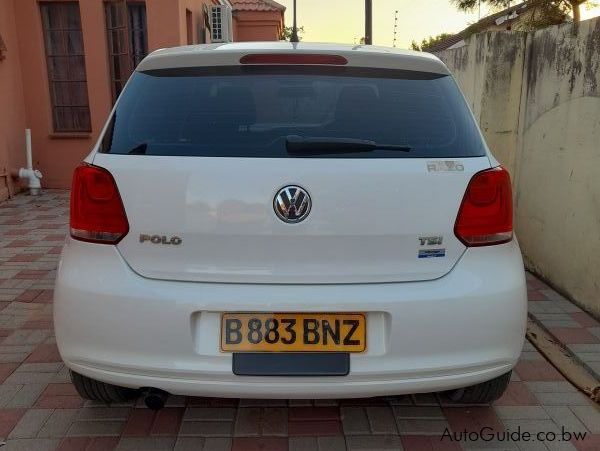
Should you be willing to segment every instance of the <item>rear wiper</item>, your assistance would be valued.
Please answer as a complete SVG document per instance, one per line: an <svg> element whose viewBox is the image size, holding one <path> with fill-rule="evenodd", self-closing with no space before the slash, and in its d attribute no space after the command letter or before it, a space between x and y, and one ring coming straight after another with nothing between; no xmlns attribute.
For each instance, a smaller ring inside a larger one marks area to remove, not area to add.
<svg viewBox="0 0 600 451"><path fill-rule="evenodd" d="M407 145L381 144L371 140L367 140L347 138L314 137L306 138L296 135L290 135L286 137L286 149L288 153L301 154L333 154L363 152L370 152L376 150L390 150L408 152L413 148Z"/></svg>

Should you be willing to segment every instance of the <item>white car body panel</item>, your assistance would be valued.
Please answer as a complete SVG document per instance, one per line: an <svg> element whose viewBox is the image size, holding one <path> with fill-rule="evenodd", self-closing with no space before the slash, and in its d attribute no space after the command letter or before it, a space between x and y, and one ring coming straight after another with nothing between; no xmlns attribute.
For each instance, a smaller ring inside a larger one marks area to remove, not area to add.
<svg viewBox="0 0 600 451"><path fill-rule="evenodd" d="M328 54L344 56L348 61L348 66L403 70L419 71L443 74L451 74L446 66L435 56L427 53L383 47L358 45L307 43L294 44L287 42L253 42L251 43L226 43L188 46L157 50L140 63L137 70L142 71L170 68L193 67L203 67L239 65L240 58L248 54L283 53L306 54Z"/></svg>
<svg viewBox="0 0 600 451"><path fill-rule="evenodd" d="M55 329L62 357L69 367L92 378L130 387L156 387L172 393L205 396L298 398L309 397L360 397L446 390L490 379L509 371L516 362L522 347L526 319L525 282L517 241L493 247L469 248L451 273L435 281L377 284L313 285L225 284L150 280L137 275L127 265L115 247L79 242L68 238L60 265L60 280L55 293ZM236 376L231 372L232 354L219 352L220 313L238 311L367 312L367 352L351 355L351 373L344 377L301 378ZM94 256L93 265L89 263L90 254Z"/></svg>
<svg viewBox="0 0 600 451"><path fill-rule="evenodd" d="M178 395L289 398L328 398L361 397L448 390L488 381L511 370L520 355L526 327L526 286L522 260L517 241L486 247L467 248L455 237L453 227L465 189L474 173L499 165L486 147L486 156L466 158L443 158L462 165L463 171L429 171L426 158L370 159L293 159L132 156L99 153L97 144L85 161L109 170L118 183L131 231L117 246L87 243L68 238L59 265L54 298L55 332L60 354L69 368L93 379L131 388L154 387ZM366 313L367 350L350 356L350 373L343 377L241 377L232 373L232 354L219 351L220 317L223 312L362 312ZM240 57L254 53L336 54L346 57L349 66L395 69L450 74L444 64L433 55L369 46L348 46L327 44L245 43L195 46L155 51L140 64L138 71L196 66L238 66ZM305 222L292 225L281 222L272 211L273 196L283 186L296 183L311 192L314 207ZM418 259L421 236L443 236L444 258ZM140 243L139 234L179 235L184 242L179 246L158 246Z"/></svg>
<svg viewBox="0 0 600 451"><path fill-rule="evenodd" d="M474 173L490 168L487 157L454 159L465 170L449 172L428 172L428 159L394 159L384 163L377 159L337 159L199 158L96 154L93 164L109 169L117 182L130 223L130 231L117 247L130 266L141 275L155 279L234 283L357 283L392 282L435 279L449 272L466 248L453 234L454 221L467 185ZM282 186L299 184L309 192L313 201L311 213L305 221L292 225L283 222L273 214L272 199ZM140 243L140 234L157 235L169 237L177 236L183 240L183 245L165 246ZM445 249L445 258L418 258L419 250L436 247ZM443 236L442 246L422 246L418 237Z"/></svg>

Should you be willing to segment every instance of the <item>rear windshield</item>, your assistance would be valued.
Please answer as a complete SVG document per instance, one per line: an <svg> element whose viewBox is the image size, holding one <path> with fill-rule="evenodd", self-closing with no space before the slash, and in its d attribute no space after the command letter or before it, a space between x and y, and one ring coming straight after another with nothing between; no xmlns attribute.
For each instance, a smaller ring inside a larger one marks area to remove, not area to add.
<svg viewBox="0 0 600 451"><path fill-rule="evenodd" d="M238 157L282 158L299 156L288 151L286 144L290 136L325 141L329 139L368 140L384 147L365 152L314 152L307 156L326 158L404 158L437 157L470 157L486 155L482 140L466 104L451 76L410 71L365 69L344 67L242 66L238 67L169 69L135 73L121 97L102 142L101 152L119 154L175 156ZM392 146L406 148L401 152Z"/></svg>

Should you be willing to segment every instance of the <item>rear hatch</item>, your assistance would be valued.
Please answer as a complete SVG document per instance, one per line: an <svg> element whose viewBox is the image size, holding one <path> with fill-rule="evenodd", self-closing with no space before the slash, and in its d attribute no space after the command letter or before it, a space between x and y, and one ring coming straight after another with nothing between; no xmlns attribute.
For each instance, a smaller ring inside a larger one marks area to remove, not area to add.
<svg viewBox="0 0 600 451"><path fill-rule="evenodd" d="M481 137L453 78L442 74L349 67L256 65L213 68L154 70L135 73L120 101L92 163L112 172L122 197L129 223L129 232L117 248L134 271L148 278L188 281L245 283L357 283L415 281L439 278L451 270L466 248L455 236L452 229L467 185L474 173L491 167ZM274 200L281 188L298 185L310 195L311 208L304 220L290 224L276 214Z"/></svg>

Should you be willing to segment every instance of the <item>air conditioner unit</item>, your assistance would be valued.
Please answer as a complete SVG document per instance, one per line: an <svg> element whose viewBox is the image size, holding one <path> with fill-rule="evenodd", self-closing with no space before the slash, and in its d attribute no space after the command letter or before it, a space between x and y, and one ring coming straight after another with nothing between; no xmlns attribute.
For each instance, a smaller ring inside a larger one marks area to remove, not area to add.
<svg viewBox="0 0 600 451"><path fill-rule="evenodd" d="M210 20L211 28L211 42L233 42L232 8L228 5L213 5L210 10L211 14Z"/></svg>

